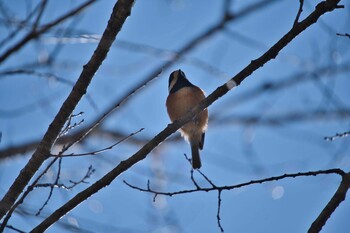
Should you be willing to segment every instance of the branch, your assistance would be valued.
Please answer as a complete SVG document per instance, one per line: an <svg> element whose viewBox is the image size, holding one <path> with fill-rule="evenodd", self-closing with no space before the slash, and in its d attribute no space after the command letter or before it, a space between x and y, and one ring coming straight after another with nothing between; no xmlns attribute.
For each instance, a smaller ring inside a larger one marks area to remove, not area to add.
<svg viewBox="0 0 350 233"><path fill-rule="evenodd" d="M41 4L39 8L39 12L35 20L33 25L32 26L32 30L35 31L36 31L37 28L43 14L44 10L45 9L47 4L47 0L42 0Z"/></svg>
<svg viewBox="0 0 350 233"><path fill-rule="evenodd" d="M69 116L65 126L64 127L61 131L58 136L58 138L62 137L64 135L68 134L69 132L70 131L84 123L84 119L80 120L78 123L76 122L72 124L72 120L73 118L82 116L84 113L85 112L81 112L77 114L72 114Z"/></svg>
<svg viewBox="0 0 350 233"><path fill-rule="evenodd" d="M347 173L342 176L342 181L336 192L328 203L324 208L320 214L312 224L309 229L307 233L316 233L320 232L322 228L330 217L333 212L334 212L341 202L345 200L347 191L349 190L350 186L350 173Z"/></svg>
<svg viewBox="0 0 350 233"><path fill-rule="evenodd" d="M7 213L7 214L4 218L2 223L1 224L0 228L0 232L4 231L4 230L7 225L7 223L11 217L13 213L19 205L23 203L25 198L29 195L39 181L47 172L54 164L58 159L59 158L54 158L46 167L42 173L37 177L35 179L32 183L32 184L28 186L19 199L11 208Z"/></svg>
<svg viewBox="0 0 350 233"><path fill-rule="evenodd" d="M211 119L213 123L210 125L221 125L234 124L243 125L241 124L250 125L262 125L277 126L284 125L289 122L312 121L328 121L331 119L346 119L350 117L350 108L348 109L342 109L331 111L326 109L322 109L303 112L293 111L282 114L276 114L273 116L264 116L256 114L246 115L247 116L234 114L226 116L221 118L217 118ZM339 137L344 137L349 136L350 132L346 132L341 134L337 134L331 137L325 137L324 140L331 141Z"/></svg>
<svg viewBox="0 0 350 233"><path fill-rule="evenodd" d="M172 196L185 194L197 192L203 192L218 191L218 199L217 220L218 226L221 232L224 232L221 222L220 212L222 199L221 198L222 191L227 190L231 190L248 186L255 184L260 184L268 182L281 180L287 178L291 178L322 175L329 174L337 174L342 177L342 181L337 191L331 200L324 209L312 225L308 233L315 233L320 231L322 227L341 202L345 200L346 193L350 186L350 173L346 173L340 169L330 169L328 170L323 170L307 172L303 172L288 174L256 180L251 181L239 184L227 186L217 186L211 183L212 187L206 188L202 188L197 185L194 180L191 172L191 179L197 188L193 189L170 192L165 192L154 190L150 187L150 181L147 182L147 188L142 188L131 184L124 180L124 183L131 188L143 192L147 192L155 195L154 196L153 201L159 195Z"/></svg>
<svg viewBox="0 0 350 233"><path fill-rule="evenodd" d="M39 11L37 18L38 19L39 14L43 14L41 13L40 12L44 10L45 6L47 1L45 0L45 4L43 1L40 3L38 3L32 11L28 13L26 17L22 20L18 22L10 22L9 16L8 15L4 16L8 19L6 19L7 23L11 24L15 23L17 28L11 32L4 38L0 41L0 49L5 44L8 42L11 42L14 36L18 34L22 28L27 27L28 27L28 22L30 22L32 17ZM8 9L1 9L1 12L2 15L9 14ZM0 8L4 7L2 6L0 6Z"/></svg>
<svg viewBox="0 0 350 233"><path fill-rule="evenodd" d="M22 170L3 198L0 203L0 219L4 216L14 203L20 194L41 165L49 156L51 148L54 144L62 128L67 120L82 97L86 92L89 85L96 72L106 57L109 50L117 34L120 30L126 19L130 14L133 1L131 0L119 0L116 4L111 15L110 19L101 39L101 40L88 63L84 66L82 71L78 80L48 129L39 145L29 161Z"/></svg>
<svg viewBox="0 0 350 233"><path fill-rule="evenodd" d="M49 80L52 80L57 81L61 83L67 84L71 86L75 85L74 84L74 82L64 78L58 76L52 73L39 72L34 70L19 69L16 69L12 70L0 71L0 78L11 75L31 75L36 76L41 78L45 78Z"/></svg>
<svg viewBox="0 0 350 233"><path fill-rule="evenodd" d="M35 215L38 216L39 216L42 211L48 203L51 198L52 194L53 194L53 190L55 186L53 185L58 185L58 183L60 179L62 164L62 158L57 159L59 160L58 165L58 169L55 181L51 187L50 185L50 191L48 196L46 200L42 206L40 208ZM40 184L36 184L32 187L41 187Z"/></svg>
<svg viewBox="0 0 350 233"><path fill-rule="evenodd" d="M171 192L164 192L151 189L149 184L146 188L142 188L131 184L124 180L123 182L129 187L139 191L151 193L155 195L159 195L172 196L185 194L199 192L222 191L227 190L231 190L255 184L260 184L268 182L281 180L287 178L292 178L308 176L315 176L323 174L337 174L341 176L345 176L347 174L343 170L339 169L327 169L329 170L324 170L305 172L294 173L277 176L256 180L251 180L251 181L234 185L222 186L214 186L206 188L197 188Z"/></svg>
<svg viewBox="0 0 350 233"><path fill-rule="evenodd" d="M4 61L11 55L15 52L16 52L20 49L30 41L38 37L42 34L46 32L53 27L58 24L75 15L96 1L97 0L89 0L78 7L50 23L47 24L43 26L39 29L37 30L35 26L24 38L17 43L6 51L1 55L0 56L0 64Z"/></svg>
<svg viewBox="0 0 350 233"><path fill-rule="evenodd" d="M51 155L54 157L75 157L79 156L94 155L99 154L106 151L111 149L121 143L127 140L131 137L139 133L145 129L143 128L141 128L141 129L137 131L132 133L125 137L113 144L109 146L102 149L101 149L94 151L85 153L75 154L73 153L65 155Z"/></svg>
<svg viewBox="0 0 350 233"><path fill-rule="evenodd" d="M221 205L222 201L221 196L221 192L219 189L218 194L218 203L217 216L217 220L218 226L221 232L223 233L224 231L224 230L221 224L221 216L220 218Z"/></svg>
<svg viewBox="0 0 350 233"><path fill-rule="evenodd" d="M342 138L350 136L350 131L346 131L348 132L338 133L337 133L333 136L327 136L323 138L327 141L332 141L338 138Z"/></svg>
<svg viewBox="0 0 350 233"><path fill-rule="evenodd" d="M335 34L339 36L348 37L350 40L350 34L348 33L340 34L342 33L339 33Z"/></svg>
<svg viewBox="0 0 350 233"><path fill-rule="evenodd" d="M294 23L295 26L299 21L300 16L303 10L303 8L304 0L299 0L299 9L296 16Z"/></svg>
<svg viewBox="0 0 350 233"><path fill-rule="evenodd" d="M20 229L15 227L11 225L6 225L6 229L7 228L19 233L26 233L26 231L20 230ZM1 221L0 224L2 224Z"/></svg>
<svg viewBox="0 0 350 233"><path fill-rule="evenodd" d="M320 16L337 8L339 8L338 4L341 0L325 0L317 5L313 12L301 22L297 24L273 46L264 54L256 60L254 60L240 72L225 84L219 87L198 105L182 117L181 119L170 124L163 130L147 143L137 152L127 159L123 161L99 180L89 187L78 194L58 209L36 227L33 230L33 232L42 232L79 204L101 189L109 185L113 180L132 166L143 159L155 148L168 137L175 132L182 126L193 119L193 117L213 103L219 98L226 94L230 90L237 85L238 85L246 78L256 70L264 65L269 61L275 58L281 50L303 31L318 20Z"/></svg>
<svg viewBox="0 0 350 233"><path fill-rule="evenodd" d="M186 160L188 161L191 168L191 176L190 176L193 183L196 187L198 190L200 187L195 180L193 174L194 170L192 168L192 163L190 158L185 154L184 155ZM196 169L197 172L209 183L212 187L216 187L216 186L203 172L202 173L200 169Z"/></svg>
<svg viewBox="0 0 350 233"><path fill-rule="evenodd" d="M25 143L25 144L17 146L7 148L3 150L0 150L0 160L5 159L18 154L27 155L27 153L36 149L39 143L38 139L33 141ZM111 140L121 140L128 136L124 132L112 131L108 129L97 128L88 136L92 137L96 137L100 138L103 137L107 138ZM81 131L78 129L56 140L55 146L60 145L65 145L69 144L73 141L76 141L80 135ZM151 139L146 138L142 138L132 137L127 141L134 144L143 145ZM181 136L176 137L179 139Z"/></svg>
<svg viewBox="0 0 350 233"><path fill-rule="evenodd" d="M342 74L350 72L350 62L349 60L338 66L330 65L322 66L317 69L310 72L310 71L297 72L284 78L282 78L278 81L265 81L260 85L256 87L236 95L234 99L223 100L222 106L229 106L233 108L239 105L243 105L247 102L267 92L270 93L281 91L284 89L289 88L301 83L305 84L305 82L314 80L315 75L319 80L321 77L328 78L335 78L338 74ZM334 112L332 115L336 116L338 113ZM249 123L247 120L242 123ZM243 121L238 121L239 124ZM1 150L0 152L0 158L1 156ZM213 118L210 119L213 120Z"/></svg>

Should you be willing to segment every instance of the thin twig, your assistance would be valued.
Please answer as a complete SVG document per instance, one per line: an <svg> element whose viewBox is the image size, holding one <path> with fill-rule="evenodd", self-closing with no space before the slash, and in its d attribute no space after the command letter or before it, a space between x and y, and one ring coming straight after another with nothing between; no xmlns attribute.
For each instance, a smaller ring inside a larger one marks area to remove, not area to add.
<svg viewBox="0 0 350 233"><path fill-rule="evenodd" d="M193 174L194 174L194 170L191 168L190 172L190 176L191 180L196 188L197 189L201 189L201 188L195 180Z"/></svg>
<svg viewBox="0 0 350 233"><path fill-rule="evenodd" d="M185 158L188 162L191 168L190 173L190 177L192 182L197 189L200 189L200 187L194 178L194 169L192 167L192 163L191 159L187 156L188 155L184 153Z"/></svg>
<svg viewBox="0 0 350 233"><path fill-rule="evenodd" d="M296 26L298 24L300 16L303 10L303 8L304 0L299 0L299 7L296 17L294 21L294 26Z"/></svg>
<svg viewBox="0 0 350 233"><path fill-rule="evenodd" d="M350 135L350 131L346 131L348 132L338 133L337 133L333 136L327 136L323 138L327 141L334 141L335 139L347 137Z"/></svg>
<svg viewBox="0 0 350 233"><path fill-rule="evenodd" d="M92 155L96 155L111 149L121 143L127 140L131 137L139 133L145 129L143 128L140 129L130 134L122 139L111 145L102 149L101 149L94 151L85 153L75 154L73 153L65 155L64 154L60 155L51 155L54 157L58 156L61 157L74 157L81 156Z"/></svg>
<svg viewBox="0 0 350 233"><path fill-rule="evenodd" d="M23 233L28 233L25 231L21 230L18 228L11 225L6 225L6 229L7 228L16 232ZM0 226L2 224L0 221Z"/></svg>
<svg viewBox="0 0 350 233"><path fill-rule="evenodd" d="M41 4L40 5L39 12L32 26L32 30L35 31L37 30L37 28L42 16L47 4L47 0L42 0Z"/></svg>
<svg viewBox="0 0 350 233"><path fill-rule="evenodd" d="M56 183L42 183L35 185L35 188L47 188L47 187L51 189L56 188L61 188L66 190L70 190L82 183L88 184L87 183L89 182L85 181L91 177L91 176L95 171L95 169L90 165L86 173L79 181L74 181L70 180L68 181L72 184L70 185L66 185L58 182L57 178L55 182Z"/></svg>
<svg viewBox="0 0 350 233"><path fill-rule="evenodd" d="M52 197L54 187L50 187L49 195L48 196L45 202L44 203L39 209L35 215L38 216L39 216L41 212L45 207L48 203L51 198L51 195ZM62 158L59 158L58 161L59 161L58 164L58 169L56 177L54 184L57 184L59 181L60 176L61 172ZM35 187L38 187L39 183L38 185L35 185Z"/></svg>
<svg viewBox="0 0 350 233"><path fill-rule="evenodd" d="M343 34L339 33L335 34L339 36L348 37L350 40L350 34L348 33Z"/></svg>
<svg viewBox="0 0 350 233"><path fill-rule="evenodd" d="M272 116L262 116L261 114L239 115L236 114L232 115L228 115L222 118L218 117L216 119L212 119L211 126L215 126L232 124L245 125L263 125L276 126L285 125L290 122L294 122L321 121L328 121L331 119L346 119L350 117L350 108L348 109L339 109L332 111L327 110L329 109L320 109L312 111L304 112L293 111L282 114L275 114ZM325 137L325 140L331 140L331 137ZM343 134L349 133L348 131ZM347 136L346 134L342 136Z"/></svg>
<svg viewBox="0 0 350 233"><path fill-rule="evenodd" d="M200 173L205 180L214 188L217 186L203 173L203 172L198 169L197 168L198 173Z"/></svg>
<svg viewBox="0 0 350 233"><path fill-rule="evenodd" d="M74 82L67 79L63 78L51 73L39 72L34 70L20 69L12 69L14 70L9 70L1 71L0 74L0 78L11 75L31 75L36 76L40 78L45 78L49 80L52 80L57 81L61 83L68 84L72 87L75 83Z"/></svg>
<svg viewBox="0 0 350 233"><path fill-rule="evenodd" d="M200 169L196 169L197 172L209 183L212 187L216 187L214 183L202 172L201 173ZM194 171L195 170L191 169L191 179L197 188L201 188L200 187L196 182L193 177L193 173ZM185 158L189 163L192 168L192 163L190 158L185 154L184 153Z"/></svg>
<svg viewBox="0 0 350 233"><path fill-rule="evenodd" d="M47 183L39 184L35 185L35 188L45 187L49 187L50 189L49 194L46 200L40 208L35 215L38 216L39 216L42 211L51 199L54 189L55 188L62 188L66 190L71 190L78 185L82 183L88 183L86 180L87 178L88 180L95 171L95 169L93 169L91 165L89 167L85 175L78 181L74 181L70 180L71 185L69 186L68 186L64 184L60 184L59 182L61 171L61 166L62 158L59 158L59 165L58 163L59 168L57 174L56 179L54 183Z"/></svg>
<svg viewBox="0 0 350 233"><path fill-rule="evenodd" d="M79 126L84 123L84 119L83 119L78 122L73 123L75 124L71 124L71 121L73 117L76 117L72 115L69 118L67 123L66 124L66 125L59 134L58 137L59 138L67 134L68 134L69 131ZM78 116L80 116L84 113L82 112L78 114L80 115Z"/></svg>
<svg viewBox="0 0 350 233"><path fill-rule="evenodd" d="M222 203L221 194L222 190L219 190L218 193L218 201L217 216L217 223L219 228L222 233L224 232L224 230L221 224L221 219L220 215L221 209L221 201Z"/></svg>

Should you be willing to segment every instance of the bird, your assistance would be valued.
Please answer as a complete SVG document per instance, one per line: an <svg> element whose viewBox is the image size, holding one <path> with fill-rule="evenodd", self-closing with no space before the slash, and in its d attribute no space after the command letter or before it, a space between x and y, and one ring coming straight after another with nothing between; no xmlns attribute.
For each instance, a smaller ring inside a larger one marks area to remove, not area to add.
<svg viewBox="0 0 350 233"><path fill-rule="evenodd" d="M166 106L169 117L172 122L181 118L195 106L201 102L205 98L205 94L203 90L191 83L186 77L185 73L180 69L172 72L169 77L169 83L168 88L169 94L166 100ZM209 110L205 109L201 112L191 121L182 126L180 130L182 137L184 137L186 141L188 141L191 147L192 159L192 165L193 169L197 169L201 168L201 161L199 151L203 149L205 137L205 132L208 126L208 111Z"/></svg>

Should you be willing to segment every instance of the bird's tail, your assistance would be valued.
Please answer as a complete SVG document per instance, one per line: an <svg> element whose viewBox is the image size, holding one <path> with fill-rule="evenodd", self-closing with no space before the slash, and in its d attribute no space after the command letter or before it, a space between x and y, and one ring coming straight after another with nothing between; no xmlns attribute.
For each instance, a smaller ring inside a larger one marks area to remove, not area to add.
<svg viewBox="0 0 350 233"><path fill-rule="evenodd" d="M193 169L199 169L201 166L201 162L200 157L198 144L196 143L191 143L192 160L192 165Z"/></svg>

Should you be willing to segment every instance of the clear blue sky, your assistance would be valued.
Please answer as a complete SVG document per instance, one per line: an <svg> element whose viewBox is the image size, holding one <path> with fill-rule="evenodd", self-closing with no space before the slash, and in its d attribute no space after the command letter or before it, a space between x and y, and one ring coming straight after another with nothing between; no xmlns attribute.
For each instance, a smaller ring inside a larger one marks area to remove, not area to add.
<svg viewBox="0 0 350 233"><path fill-rule="evenodd" d="M264 124L264 119L293 114L305 114L317 111L333 111L349 109L350 86L349 73L331 74L310 80L309 76L296 84L291 84L276 92L267 92L250 99L241 96L268 81L280 82L302 72L312 75L322 66L342 66L350 61L350 38L336 36L335 33L349 33L349 2L343 1L346 7L322 16L322 20L305 31L282 51L277 58L260 69L209 108L210 122L202 155L203 171L216 185L231 185L281 174L333 168L341 168L350 171L349 137L328 143L323 137L349 130L349 117L339 118L320 117L297 121L284 121L280 124ZM96 232L150 232L154 233L177 232L219 232L217 224L217 193L194 193L171 197L159 197L152 203L152 195L129 189L122 180L145 188L149 179L155 189L167 192L194 188L190 178L190 166L182 154L189 153L189 145L182 140L164 143L143 160L114 181L110 186L102 190L69 213L60 221ZM136 137L149 140L169 123L165 107L168 79L172 70L181 68L190 80L209 94L263 53L291 28L300 2L281 0L262 10L228 24L225 28L233 33L218 32L197 46L142 90L104 122L103 128L128 134L142 128L146 129ZM84 111L83 118L87 124L103 112L107 107L187 43L220 20L223 12L223 1L188 1L182 0L156 1L137 1L106 59L90 85L87 95L76 108L76 113ZM305 232L334 193L341 179L334 175L289 179L222 192L221 223L226 232ZM2 134L0 149L40 139L71 89L71 85L56 80L26 75L0 77L0 130ZM36 70L50 73L74 83L98 43L84 38L102 34L115 1L99 1L79 16L77 20L63 24L58 27L62 29L71 27L75 29L63 40L50 32L11 57L0 66L0 72L20 66L25 69L34 69L27 64L43 59L60 43L64 45L57 58L56 65ZM100 178L122 160L132 155L141 145L125 143L103 154L79 158L67 158L63 160L62 181L79 180L91 164L96 171L89 180L90 184ZM29 158L30 154L0 161L0 192L2 196ZM326 224L323 232L348 233L350 204L345 200ZM45 216L89 185L81 184L72 191L57 190L41 215ZM72 1L50 1L42 23L50 21L77 4ZM83 144L72 149L75 153L92 151L115 143L108 138L92 137ZM37 189L26 199L23 209L34 212L42 205L50 190ZM14 215L9 224L29 231L40 222L43 218ZM15 1L7 6L21 18L26 11L23 1ZM232 11L237 12L256 1L232 1ZM306 1L301 20L313 10L315 1ZM43 182L53 182L57 170L57 166L44 177ZM47 232L65 232L63 225L56 224ZM259 117L257 124L244 124L245 117ZM199 184L210 186L196 173ZM1 26L0 36L7 30ZM139 45L135 50L130 43ZM14 42L24 35L17 35ZM216 69L208 71L209 65Z"/></svg>

